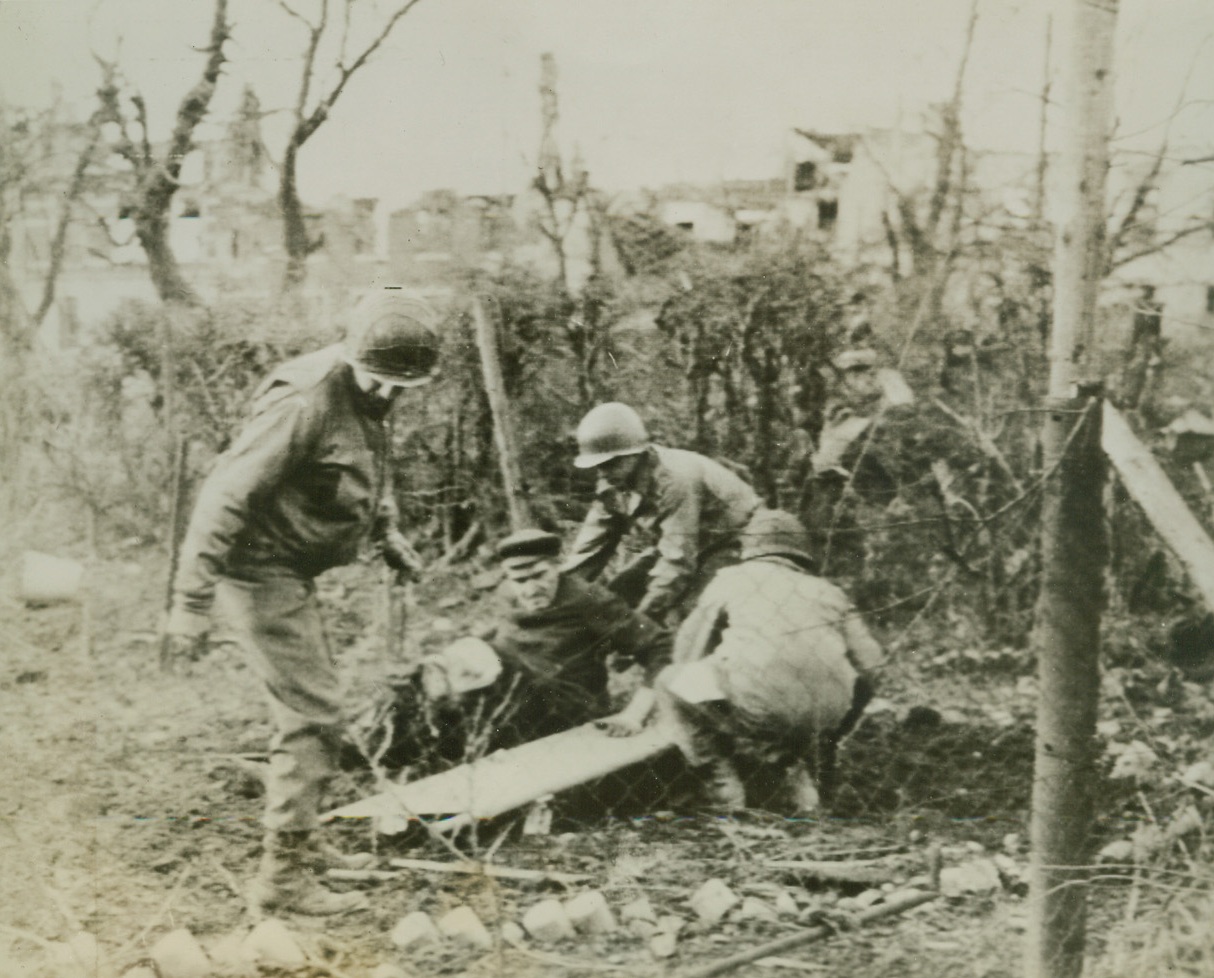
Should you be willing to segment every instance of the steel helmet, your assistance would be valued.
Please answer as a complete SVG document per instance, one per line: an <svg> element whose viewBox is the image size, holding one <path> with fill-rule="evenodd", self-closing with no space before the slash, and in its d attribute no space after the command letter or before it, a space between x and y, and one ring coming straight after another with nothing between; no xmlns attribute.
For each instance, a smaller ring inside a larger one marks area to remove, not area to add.
<svg viewBox="0 0 1214 978"><path fill-rule="evenodd" d="M595 407L586 414L578 425L576 436L580 451L573 464L578 468L594 468L615 457L640 453L648 447L650 442L648 433L642 420L635 410L621 402L608 402Z"/></svg>
<svg viewBox="0 0 1214 978"><path fill-rule="evenodd" d="M355 304L351 313L345 346L345 359L383 383L404 387L419 386L430 382L437 372L438 350L437 314L429 304L414 295L394 289L384 289L367 294Z"/></svg>
<svg viewBox="0 0 1214 978"><path fill-rule="evenodd" d="M741 559L747 560L770 556L782 556L794 558L808 564L813 564L807 530L795 516L783 510L761 509L750 519L741 536Z"/></svg>

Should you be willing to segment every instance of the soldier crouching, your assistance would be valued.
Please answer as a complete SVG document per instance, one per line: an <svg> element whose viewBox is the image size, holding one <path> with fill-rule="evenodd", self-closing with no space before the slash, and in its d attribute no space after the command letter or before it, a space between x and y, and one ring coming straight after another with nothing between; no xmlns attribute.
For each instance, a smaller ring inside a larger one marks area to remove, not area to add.
<svg viewBox="0 0 1214 978"><path fill-rule="evenodd" d="M742 563L718 571L676 636L672 664L657 677L658 703L691 767L699 774L711 804L728 809L745 808L748 792L738 769L771 764L782 768L792 814L815 814L835 789L837 745L853 728L874 691L872 673L884 655L844 593L828 581L813 575L805 530L794 516L774 509L755 516L742 541Z"/></svg>

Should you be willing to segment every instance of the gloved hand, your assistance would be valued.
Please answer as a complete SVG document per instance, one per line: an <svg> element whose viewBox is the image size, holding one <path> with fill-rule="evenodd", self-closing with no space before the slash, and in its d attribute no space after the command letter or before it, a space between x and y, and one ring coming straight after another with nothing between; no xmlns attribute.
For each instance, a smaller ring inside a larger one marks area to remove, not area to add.
<svg viewBox="0 0 1214 978"><path fill-rule="evenodd" d="M380 543L381 555L389 567L397 572L403 580L417 579L425 567L425 563L421 557L398 530L392 529L385 533Z"/></svg>
<svg viewBox="0 0 1214 978"><path fill-rule="evenodd" d="M161 632L159 663L162 672L175 673L188 671L189 665L202 659L209 651L208 637L210 622L208 617L174 606L167 617Z"/></svg>

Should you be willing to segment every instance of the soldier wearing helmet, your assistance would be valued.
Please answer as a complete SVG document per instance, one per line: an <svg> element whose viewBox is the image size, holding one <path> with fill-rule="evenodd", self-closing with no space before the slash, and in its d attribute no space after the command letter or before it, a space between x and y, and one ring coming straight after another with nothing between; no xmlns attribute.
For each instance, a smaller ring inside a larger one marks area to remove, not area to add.
<svg viewBox="0 0 1214 978"><path fill-rule="evenodd" d="M468 759L472 748L488 751L510 747L594 720L614 737L638 733L653 710L653 688L642 685L622 712L610 714L608 670L634 664L643 667L650 681L670 660L670 632L629 608L620 597L600 585L560 570L561 538L536 528L514 532L497 545L507 606L499 624L478 636L461 638L436 654L424 658L417 669L402 677L389 679L377 702L355 723L352 734L366 755L388 770L409 765L415 772Z"/></svg>
<svg viewBox="0 0 1214 978"><path fill-rule="evenodd" d="M698 453L653 444L638 413L624 403L612 402L599 405L586 414L577 428L578 453L575 467L594 470L597 477L596 498L574 542L566 567L592 580L602 574L625 536L637 528L651 532L657 541L616 576L611 585L642 611L658 619L679 611L708 576L714 564L726 560L752 517L760 510L761 499L744 480L722 464Z"/></svg>
<svg viewBox="0 0 1214 978"><path fill-rule="evenodd" d="M741 563L719 570L676 635L672 665L657 678L660 707L673 724L679 745L704 781L713 804L735 809L747 805L746 786L738 770L781 773L788 807L795 813L813 814L834 788L836 752L841 738L851 730L873 692L872 674L884 655L844 593L828 581L813 575L807 533L795 516L769 509L753 520L742 542Z"/></svg>
<svg viewBox="0 0 1214 978"><path fill-rule="evenodd" d="M360 895L329 893L312 878L315 827L324 784L334 770L341 732L338 680L322 628L313 579L325 570L352 561L373 535L387 564L406 574L419 569L420 562L396 527L389 472L388 414L401 391L431 382L438 360L437 316L426 303L391 288L364 297L352 310L346 342L299 357L275 369L255 391L250 418L202 484L183 545L162 649L167 662L203 655L213 606L244 653L266 693L275 730L271 744L264 824L267 832L261 870L249 893L252 908L326 914L361 908Z"/></svg>

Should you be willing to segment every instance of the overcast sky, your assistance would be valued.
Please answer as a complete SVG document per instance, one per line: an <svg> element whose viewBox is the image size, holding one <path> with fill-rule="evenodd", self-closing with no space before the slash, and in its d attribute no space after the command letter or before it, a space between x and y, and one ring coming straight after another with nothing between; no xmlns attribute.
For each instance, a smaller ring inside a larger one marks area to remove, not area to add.
<svg viewBox="0 0 1214 978"><path fill-rule="evenodd" d="M779 176L784 134L791 125L828 131L922 123L924 105L949 95L971 0L421 0L377 58L352 82L335 111L301 157L302 190L313 201L335 193L380 197L396 207L429 188L450 187L470 194L518 190L524 185L539 142L539 54L553 52L559 70L560 140L566 151L579 147L595 183L612 191L672 182ZM98 75L89 50L111 54L120 35L123 70L148 98L156 137L167 133L177 101L198 76L212 8L206 0L0 0L0 95L11 103L45 104L57 89L83 112ZM1153 146L1193 64L1188 104L1174 123L1183 143L1214 145L1214 0L1122 0L1117 63L1119 132ZM1047 0L982 0L966 91L968 137L978 145L1032 148L1036 138L1048 11L1065 5ZM226 50L231 60L214 107L217 116L230 111L246 82L253 84L266 110L289 105L296 82L302 33L273 0L229 0L235 35ZM282 143L272 116L266 123L267 141L275 153ZM1055 26L1054 65L1065 55L1062 23Z"/></svg>

